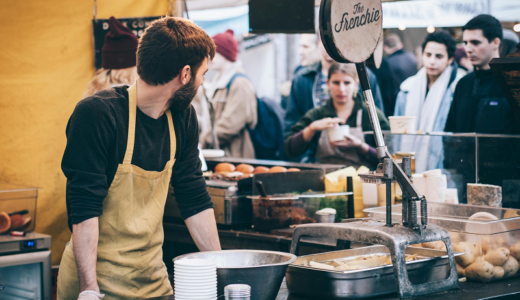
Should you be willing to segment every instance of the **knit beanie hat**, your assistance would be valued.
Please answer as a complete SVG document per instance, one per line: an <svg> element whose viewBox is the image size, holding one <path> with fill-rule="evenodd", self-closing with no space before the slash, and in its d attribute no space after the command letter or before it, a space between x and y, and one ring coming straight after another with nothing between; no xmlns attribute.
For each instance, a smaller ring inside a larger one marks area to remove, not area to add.
<svg viewBox="0 0 520 300"><path fill-rule="evenodd" d="M460 47L456 49L455 54L455 59L458 65L459 64L460 66L460 60L465 57L467 57L467 55L464 48L462 47Z"/></svg>
<svg viewBox="0 0 520 300"><path fill-rule="evenodd" d="M233 34L234 34L233 30L229 29L226 32L218 34L212 37L216 46L216 51L222 55L227 59L235 63L238 52L238 42L234 39Z"/></svg>
<svg viewBox="0 0 520 300"><path fill-rule="evenodd" d="M105 69L121 69L136 66L136 55L138 43L138 38L132 31L112 16L109 20L110 31L105 35L105 42L102 51L102 67Z"/></svg>

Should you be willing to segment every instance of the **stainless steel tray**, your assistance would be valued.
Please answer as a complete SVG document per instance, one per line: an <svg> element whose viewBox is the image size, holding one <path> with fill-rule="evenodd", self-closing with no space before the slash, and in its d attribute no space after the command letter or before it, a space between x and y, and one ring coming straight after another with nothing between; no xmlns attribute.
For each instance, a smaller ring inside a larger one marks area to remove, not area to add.
<svg viewBox="0 0 520 300"><path fill-rule="evenodd" d="M328 260L374 254L389 254L388 248L381 245L302 256L298 257L296 261L288 267L286 274L287 285L290 292L320 299L363 299L398 292L392 265L382 266L357 270L344 271L320 269L308 266L310 261L322 262ZM419 284L444 280L449 276L448 256L446 251L412 247L408 247L405 254L418 254L419 259L405 263L410 280L413 284ZM455 252L455 256L464 254Z"/></svg>

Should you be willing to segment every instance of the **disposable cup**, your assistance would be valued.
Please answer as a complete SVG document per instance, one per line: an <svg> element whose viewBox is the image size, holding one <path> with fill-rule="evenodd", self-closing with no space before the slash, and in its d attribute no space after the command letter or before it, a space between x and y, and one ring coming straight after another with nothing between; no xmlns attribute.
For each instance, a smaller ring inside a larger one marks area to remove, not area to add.
<svg viewBox="0 0 520 300"><path fill-rule="evenodd" d="M330 141L334 142L335 141L340 141L345 139L345 135L346 136L350 134L349 127L350 129L349 125L342 125L337 127L336 127L327 131L328 136Z"/></svg>
<svg viewBox="0 0 520 300"><path fill-rule="evenodd" d="M416 121L417 117L413 116L390 116L389 119L391 133L397 134L412 133L416 133Z"/></svg>

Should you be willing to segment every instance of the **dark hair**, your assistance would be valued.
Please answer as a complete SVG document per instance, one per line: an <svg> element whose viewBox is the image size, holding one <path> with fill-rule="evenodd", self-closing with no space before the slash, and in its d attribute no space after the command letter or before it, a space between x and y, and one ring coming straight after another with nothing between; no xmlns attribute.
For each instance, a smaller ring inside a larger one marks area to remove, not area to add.
<svg viewBox="0 0 520 300"><path fill-rule="evenodd" d="M169 82L175 78L186 65L190 65L193 77L202 63L207 58L213 59L216 47L213 41L206 32L189 20L172 17L165 17L155 21L145 30L144 34L140 39L137 54L137 72L140 78L150 85L160 85Z"/></svg>
<svg viewBox="0 0 520 300"><path fill-rule="evenodd" d="M472 30L481 29L488 42L492 42L497 37L501 40L503 39L503 35L502 26L498 20L494 17L486 14L482 14L477 16L472 19L464 26L462 28L463 31L468 30Z"/></svg>
<svg viewBox="0 0 520 300"><path fill-rule="evenodd" d="M391 48L392 48L398 45L396 44L402 43L400 38L399 35L392 33L388 34L387 34L384 39L384 45Z"/></svg>
<svg viewBox="0 0 520 300"><path fill-rule="evenodd" d="M454 57L456 49L456 42L451 35L447 32L443 30L442 31L438 31L428 34L423 43L422 44L422 49L423 53L428 42L435 42L440 44L444 44L446 47L448 58L450 58Z"/></svg>

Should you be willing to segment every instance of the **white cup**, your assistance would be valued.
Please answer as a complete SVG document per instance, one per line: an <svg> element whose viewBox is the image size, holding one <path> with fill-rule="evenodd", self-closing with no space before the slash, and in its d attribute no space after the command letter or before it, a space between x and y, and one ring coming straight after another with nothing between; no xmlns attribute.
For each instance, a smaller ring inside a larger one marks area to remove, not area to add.
<svg viewBox="0 0 520 300"><path fill-rule="evenodd" d="M412 117L408 116L391 116L389 117L388 117L390 125L391 131L391 133L397 134L410 133L416 133L416 121L417 117L413 116Z"/></svg>
<svg viewBox="0 0 520 300"><path fill-rule="evenodd" d="M350 134L350 129L349 125L341 125L339 126L328 130L328 134L329 140L333 142L338 141L344 140L346 136Z"/></svg>

